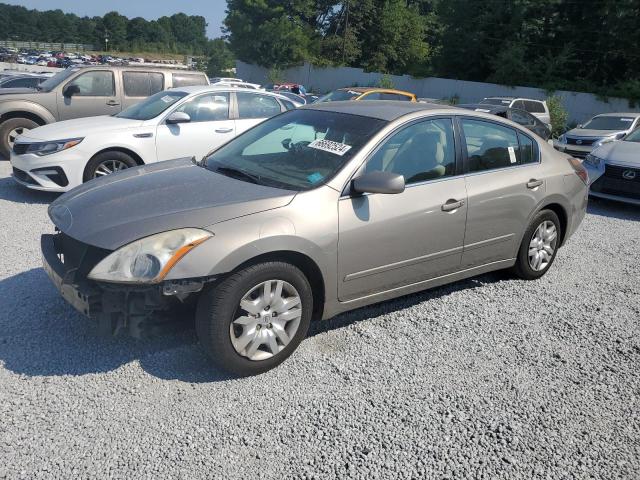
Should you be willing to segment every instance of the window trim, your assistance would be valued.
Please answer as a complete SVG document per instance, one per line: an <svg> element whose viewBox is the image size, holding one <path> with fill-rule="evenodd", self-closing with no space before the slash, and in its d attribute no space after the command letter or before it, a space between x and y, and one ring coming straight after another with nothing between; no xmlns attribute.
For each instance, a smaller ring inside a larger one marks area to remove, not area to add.
<svg viewBox="0 0 640 480"><path fill-rule="evenodd" d="M65 83L60 92L64 92L65 89L79 78L84 75L89 73L100 72L105 72L111 74L112 78L113 93L110 95L82 95L78 94L73 96L75 98L79 97L84 98L112 98L118 96L116 85L116 77L114 71L110 70L104 69L87 70L81 69L79 74L75 76Z"/></svg>
<svg viewBox="0 0 640 480"><path fill-rule="evenodd" d="M451 120L454 138L455 162L455 173L450 176L427 180L405 185L405 189L421 186L433 183L447 181L458 178L464 175L462 170L463 164L463 160L461 156L461 149L460 138L458 134L456 115L430 115L414 119L397 126L389 132L371 149L362 162L354 171L348 179L342 189L340 198L351 197L351 187L353 179L362 173L368 162L380 149L389 139L401 130L422 122L441 119ZM374 195L378 195L367 193L362 196Z"/></svg>
<svg viewBox="0 0 640 480"><path fill-rule="evenodd" d="M127 70L123 69L121 72L122 90L122 94L124 98L133 99L144 99L161 91L166 91L166 75L162 72L141 70L143 71L131 70L132 69ZM161 90L146 96L131 96L127 95L125 81L125 73L145 73L150 75L157 74L162 76L162 83Z"/></svg>
<svg viewBox="0 0 640 480"><path fill-rule="evenodd" d="M512 169L523 168L541 164L541 150L537 140L527 133L525 133L524 128L518 128L490 119L468 115L457 115L457 126L459 131L461 143L465 147L462 148L463 162L463 176L469 176L482 175ZM521 146L518 134L524 135L534 142L536 149L537 161L525 164L516 163L518 164L488 170L474 171L469 171L469 158L466 143L466 139L462 125L464 119L479 121L494 124L503 128L511 129L516 134L516 138L518 142L518 150Z"/></svg>

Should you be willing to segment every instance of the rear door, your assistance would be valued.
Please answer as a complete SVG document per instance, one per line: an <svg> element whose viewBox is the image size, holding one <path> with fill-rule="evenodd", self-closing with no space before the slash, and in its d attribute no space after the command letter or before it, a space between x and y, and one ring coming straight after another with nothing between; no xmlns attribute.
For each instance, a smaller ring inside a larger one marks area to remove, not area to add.
<svg viewBox="0 0 640 480"><path fill-rule="evenodd" d="M122 108L120 94L121 87L120 78L116 76L116 72L109 70L86 70L82 69L80 74L70 80L58 91L57 98L58 111L60 120L102 115L112 115L120 112ZM77 88L78 92L70 97L64 97L63 92L70 86Z"/></svg>
<svg viewBox="0 0 640 480"><path fill-rule="evenodd" d="M539 151L536 140L518 130L489 120L463 117L459 121L465 158L465 177L468 201L467 224L462 262L462 269L503 260L514 258L530 215L545 196L545 179L540 176Z"/></svg>
<svg viewBox="0 0 640 480"><path fill-rule="evenodd" d="M235 101L235 120L236 136L267 119L280 113L285 109L278 101L275 97L259 93L234 91Z"/></svg>
<svg viewBox="0 0 640 480"><path fill-rule="evenodd" d="M235 126L234 121L230 119L230 92L210 92L198 96L182 104L171 112L183 112L189 115L191 122L173 125L167 124L163 120L157 128L156 139L156 149L158 161L194 156L199 160L212 150L227 142L235 136Z"/></svg>

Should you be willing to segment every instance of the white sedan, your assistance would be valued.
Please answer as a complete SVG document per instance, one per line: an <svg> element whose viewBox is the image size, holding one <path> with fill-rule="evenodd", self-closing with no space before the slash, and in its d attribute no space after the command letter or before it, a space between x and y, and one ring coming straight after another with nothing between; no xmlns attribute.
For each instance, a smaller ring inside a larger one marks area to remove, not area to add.
<svg viewBox="0 0 640 480"><path fill-rule="evenodd" d="M58 192L64 192L89 180L134 166L183 157L195 157L199 159L236 136L268 118L296 107L291 101L280 95L262 91L242 90L231 87L199 86L174 89L158 93L114 116L89 117L55 123L36 128L17 138L11 156L14 180L31 189Z"/></svg>

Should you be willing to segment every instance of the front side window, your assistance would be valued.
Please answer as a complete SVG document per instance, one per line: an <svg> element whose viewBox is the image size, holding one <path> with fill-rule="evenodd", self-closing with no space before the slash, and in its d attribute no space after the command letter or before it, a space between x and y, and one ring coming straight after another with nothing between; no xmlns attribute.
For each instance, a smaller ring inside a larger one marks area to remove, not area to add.
<svg viewBox="0 0 640 480"><path fill-rule="evenodd" d="M347 164L369 140L375 134L388 123L384 121L368 117L315 110L292 110L272 118L247 131L214 152L206 161L207 169L245 181L291 190L307 190L323 184Z"/></svg>
<svg viewBox="0 0 640 480"><path fill-rule="evenodd" d="M513 166L518 163L517 154L519 146L517 135L513 129L485 121L466 119L462 119L461 123L464 135L468 161L468 172L477 172Z"/></svg>
<svg viewBox="0 0 640 480"><path fill-rule="evenodd" d="M176 109L176 112L183 112L189 115L192 123L213 121L228 120L229 116L229 93L216 93L212 94L202 95L191 100L185 103Z"/></svg>
<svg viewBox="0 0 640 480"><path fill-rule="evenodd" d="M376 152L367 163L365 171L384 171L403 175L407 185L454 175L455 171L455 154L454 133L451 119L434 119L413 124L392 135Z"/></svg>
<svg viewBox="0 0 640 480"><path fill-rule="evenodd" d="M151 119L156 117L188 95L186 92L172 90L164 92L160 92L124 110L116 115L116 117L142 121Z"/></svg>
<svg viewBox="0 0 640 480"><path fill-rule="evenodd" d="M281 107L277 100L273 97L265 95L241 92L237 92L236 95L238 106L238 115L240 119L269 118L281 112Z"/></svg>
<svg viewBox="0 0 640 480"><path fill-rule="evenodd" d="M107 71L92 71L81 74L67 85L79 87L79 93L73 96L87 96L110 97L115 95L115 85L113 72Z"/></svg>
<svg viewBox="0 0 640 480"><path fill-rule="evenodd" d="M132 72L124 71L123 76L124 92L127 97L147 97L163 90L164 86L164 77L162 73L140 72Z"/></svg>

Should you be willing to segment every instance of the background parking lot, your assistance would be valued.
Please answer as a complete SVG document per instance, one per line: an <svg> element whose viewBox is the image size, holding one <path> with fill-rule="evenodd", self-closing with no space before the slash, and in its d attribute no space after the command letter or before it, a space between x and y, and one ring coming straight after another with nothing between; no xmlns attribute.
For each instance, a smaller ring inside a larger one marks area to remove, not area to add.
<svg viewBox="0 0 640 480"><path fill-rule="evenodd" d="M59 478L107 476L115 478L410 478L639 478L640 472L640 210L636 207L594 201L580 230L561 251L549 274L535 282L519 281L499 272L345 314L312 327L311 335L285 364L261 376L234 380L212 370L192 331L145 341L97 338L90 323L62 300L40 267L39 235L53 231L45 210L54 196L20 189L10 177L9 162L0 162L0 450L0 478Z"/></svg>

